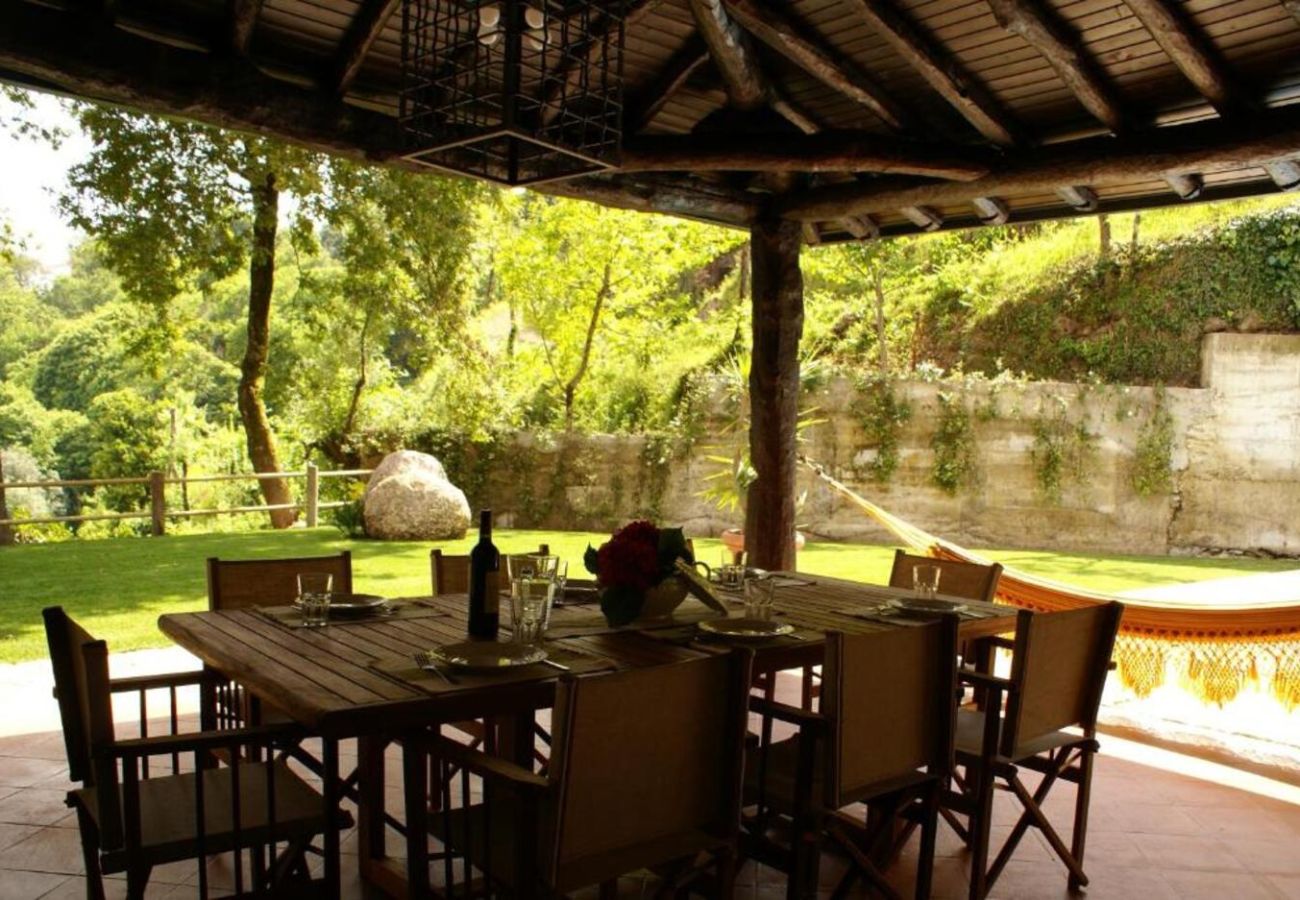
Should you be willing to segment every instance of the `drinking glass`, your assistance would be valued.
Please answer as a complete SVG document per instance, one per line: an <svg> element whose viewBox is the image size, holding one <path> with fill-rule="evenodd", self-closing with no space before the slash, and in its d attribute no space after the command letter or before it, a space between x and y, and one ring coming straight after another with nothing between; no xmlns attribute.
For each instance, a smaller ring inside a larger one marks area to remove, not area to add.
<svg viewBox="0 0 1300 900"><path fill-rule="evenodd" d="M507 555L507 576L511 582L521 578L530 577L538 577L555 580L559 558L553 555L533 554Z"/></svg>
<svg viewBox="0 0 1300 900"><path fill-rule="evenodd" d="M745 567L741 565L726 564L718 567L716 571L718 584L725 588L736 589L741 587L745 579Z"/></svg>
<svg viewBox="0 0 1300 900"><path fill-rule="evenodd" d="M554 579L524 576L511 581L512 641L526 647L540 646L549 617L549 612L554 596L556 584Z"/></svg>
<svg viewBox="0 0 1300 900"><path fill-rule="evenodd" d="M332 586L332 575L319 573L301 573L297 575L298 597L303 625L307 627L321 627L327 625Z"/></svg>
<svg viewBox="0 0 1300 900"><path fill-rule="evenodd" d="M565 590L567 583L567 560L557 559L554 571L555 592L552 606L557 598L562 604L565 598ZM549 623L549 612L547 619Z"/></svg>
<svg viewBox="0 0 1300 900"><path fill-rule="evenodd" d="M762 577L757 577L744 580L745 604L745 617L761 621L771 621L775 592L775 584L770 578Z"/></svg>
<svg viewBox="0 0 1300 900"><path fill-rule="evenodd" d="M940 567L935 565L915 565L913 569L913 594L916 598L929 600L934 599L939 587L941 571Z"/></svg>

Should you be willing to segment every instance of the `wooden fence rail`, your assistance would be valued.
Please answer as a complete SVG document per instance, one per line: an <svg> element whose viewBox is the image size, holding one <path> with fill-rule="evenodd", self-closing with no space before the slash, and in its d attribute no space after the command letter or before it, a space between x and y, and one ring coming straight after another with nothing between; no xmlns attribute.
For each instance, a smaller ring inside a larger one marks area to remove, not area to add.
<svg viewBox="0 0 1300 900"><path fill-rule="evenodd" d="M314 463L308 463L304 471L264 473L199 475L187 477L166 477L162 472L153 472L145 477L0 482L0 543L12 542L12 529L25 525L135 519L150 519L153 536L166 534L166 520L234 514L268 512L287 509L304 511L305 523L309 528L318 525L319 511L345 506L345 501L320 501L320 479L369 476L371 469L320 470ZM98 513L32 518L9 518L5 506L5 491L19 489L60 489L69 487L86 488L118 485L147 485L149 508L145 511L118 513ZM166 487L175 485L186 486L191 484L271 479L306 479L303 501L294 503L198 509L169 509L166 500Z"/></svg>

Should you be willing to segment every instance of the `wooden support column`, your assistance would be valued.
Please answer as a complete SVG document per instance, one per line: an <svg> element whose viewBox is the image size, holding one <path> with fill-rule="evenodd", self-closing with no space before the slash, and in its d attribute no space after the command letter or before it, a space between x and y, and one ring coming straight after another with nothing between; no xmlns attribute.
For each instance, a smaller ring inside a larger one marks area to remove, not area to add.
<svg viewBox="0 0 1300 900"><path fill-rule="evenodd" d="M800 268L801 228L799 222L762 220L751 228L752 290L752 355L749 380L751 410L750 425L750 458L757 477L748 490L745 527L746 549L751 565L770 570L792 570L795 566L795 531L796 437L800 381L799 348L803 326L803 288Z"/></svg>

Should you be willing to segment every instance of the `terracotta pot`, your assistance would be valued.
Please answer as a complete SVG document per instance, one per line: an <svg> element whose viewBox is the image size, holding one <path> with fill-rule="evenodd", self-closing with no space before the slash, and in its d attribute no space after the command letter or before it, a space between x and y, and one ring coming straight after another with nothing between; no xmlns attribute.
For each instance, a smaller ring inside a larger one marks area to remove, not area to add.
<svg viewBox="0 0 1300 900"><path fill-rule="evenodd" d="M678 576L671 576L647 591L638 620L659 619L671 616L673 612L685 599L688 593L685 581Z"/></svg>
<svg viewBox="0 0 1300 900"><path fill-rule="evenodd" d="M744 551L745 541L744 533L742 529L731 528L723 531L720 536L722 543L734 556ZM804 535L796 530L795 535L795 544L796 552L803 549L806 543Z"/></svg>

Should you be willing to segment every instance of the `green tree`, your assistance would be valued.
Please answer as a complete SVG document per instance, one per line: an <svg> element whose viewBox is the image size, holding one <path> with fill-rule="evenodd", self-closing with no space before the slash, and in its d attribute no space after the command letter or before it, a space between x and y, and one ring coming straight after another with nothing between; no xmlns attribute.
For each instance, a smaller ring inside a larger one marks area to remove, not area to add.
<svg viewBox="0 0 1300 900"><path fill-rule="evenodd" d="M90 443L93 448L90 457L91 478L141 477L164 469L167 463L168 419L166 407L129 387L95 396L87 412ZM114 485L101 488L105 505L122 512L138 509L147 495L145 487L137 485Z"/></svg>
<svg viewBox="0 0 1300 900"><path fill-rule="evenodd" d="M96 145L89 158L69 171L69 188L60 205L73 224L95 237L129 297L165 308L197 275L219 279L248 264L247 340L240 368L238 407L253 468L259 472L280 471L278 450L263 398L271 339L271 303L274 287L281 194L310 199L322 190L322 158L280 143L192 124L144 116L115 109L86 105L76 107L77 122ZM292 502L286 481L263 478L260 482L266 503L276 505ZM293 232L304 240L311 230L301 204L294 218ZM287 527L294 519L292 510L277 510L270 515L275 527Z"/></svg>

